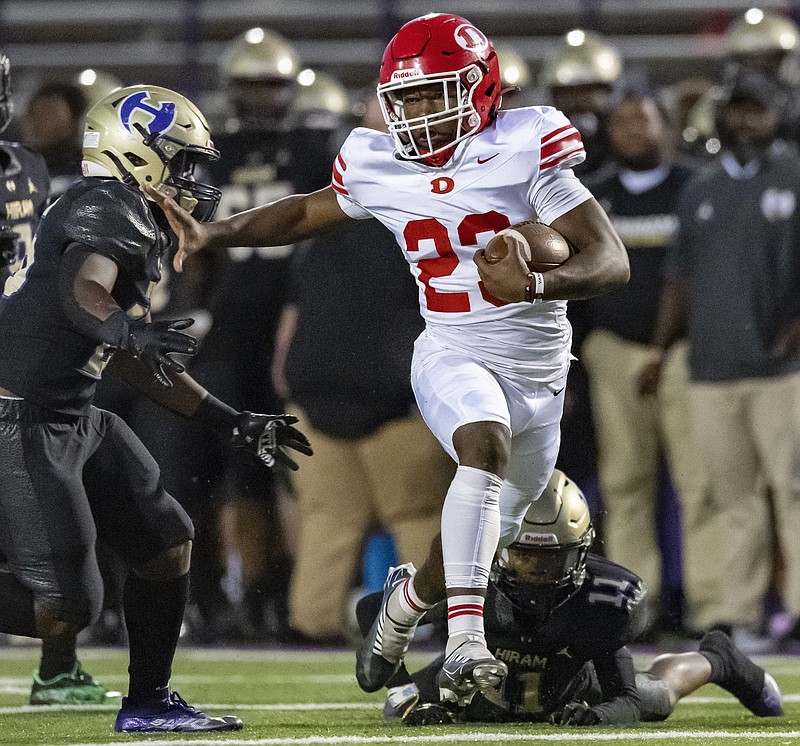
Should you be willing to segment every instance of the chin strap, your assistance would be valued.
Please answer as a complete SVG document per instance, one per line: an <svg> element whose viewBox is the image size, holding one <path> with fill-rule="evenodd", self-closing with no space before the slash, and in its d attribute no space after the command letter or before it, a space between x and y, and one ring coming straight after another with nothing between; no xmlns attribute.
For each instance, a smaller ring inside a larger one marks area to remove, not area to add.
<svg viewBox="0 0 800 746"><path fill-rule="evenodd" d="M124 166L118 157L110 151L105 151L105 154L114 164L121 176L121 181L127 184L138 188L139 184L134 177Z"/></svg>

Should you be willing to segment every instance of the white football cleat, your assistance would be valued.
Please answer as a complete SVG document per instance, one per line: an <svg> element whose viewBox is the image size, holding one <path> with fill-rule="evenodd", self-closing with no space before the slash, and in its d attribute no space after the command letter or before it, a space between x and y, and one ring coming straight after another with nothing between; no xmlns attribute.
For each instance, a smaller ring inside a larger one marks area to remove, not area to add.
<svg viewBox="0 0 800 746"><path fill-rule="evenodd" d="M506 664L496 659L479 638L468 638L447 656L437 677L441 701L452 701L463 707L469 703L476 692L493 690L500 687L508 673Z"/></svg>

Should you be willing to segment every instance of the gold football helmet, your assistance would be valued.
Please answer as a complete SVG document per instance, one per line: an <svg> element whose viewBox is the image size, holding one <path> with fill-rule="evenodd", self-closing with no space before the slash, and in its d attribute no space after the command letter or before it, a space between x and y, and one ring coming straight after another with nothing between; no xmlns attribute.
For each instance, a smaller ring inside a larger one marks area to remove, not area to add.
<svg viewBox="0 0 800 746"><path fill-rule="evenodd" d="M541 83L550 88L570 86L600 84L611 85L620 77L622 70L622 59L617 49L602 39L599 35L576 28L565 35L563 45L546 62L542 72Z"/></svg>
<svg viewBox="0 0 800 746"><path fill-rule="evenodd" d="M526 60L517 50L512 47L499 44L495 44L495 49L498 59L500 71L500 78L503 89L512 88L524 89L531 83L531 75L530 68Z"/></svg>
<svg viewBox="0 0 800 746"><path fill-rule="evenodd" d="M735 21L728 30L726 36L729 54L734 57L743 57L768 52L788 52L796 49L800 40L800 31L795 23L790 19L782 16L761 11L755 8L749 11Z"/></svg>
<svg viewBox="0 0 800 746"><path fill-rule="evenodd" d="M300 65L299 58L290 44L280 35L268 29L257 27L250 29L232 43L222 61L222 74L228 80L236 79L260 81L267 80L281 80L293 83L299 71Z"/></svg>
<svg viewBox="0 0 800 746"><path fill-rule="evenodd" d="M297 91L297 77L300 67L299 59L292 46L280 35L268 29L257 27L250 29L231 43L221 62L220 71L234 115L225 125L227 131L243 129L256 131L282 129Z"/></svg>
<svg viewBox="0 0 800 746"><path fill-rule="evenodd" d="M493 575L499 590L516 606L543 618L577 591L585 579L587 554L594 538L594 532L587 503L580 489L562 471L555 469L540 498L532 503L525 514L518 536L510 546L500 550L493 566Z"/></svg>
<svg viewBox="0 0 800 746"><path fill-rule="evenodd" d="M174 199L200 221L210 220L220 198L220 190L195 180L194 172L197 165L218 159L219 153L213 146L205 117L187 98L173 91L156 86L138 85L115 90L103 98L88 111L85 125L82 168L84 176L110 176L130 184L148 184L161 193Z"/></svg>
<svg viewBox="0 0 800 746"><path fill-rule="evenodd" d="M299 88L294 101L293 112L295 120L300 126L304 126L314 129L335 129L349 112L350 104L346 89L332 76L306 68L298 76Z"/></svg>
<svg viewBox="0 0 800 746"><path fill-rule="evenodd" d="M112 74L99 70L88 68L78 73L75 78L75 83L79 85L84 94L87 104L87 108L91 108L96 103L110 93L123 87L122 81Z"/></svg>

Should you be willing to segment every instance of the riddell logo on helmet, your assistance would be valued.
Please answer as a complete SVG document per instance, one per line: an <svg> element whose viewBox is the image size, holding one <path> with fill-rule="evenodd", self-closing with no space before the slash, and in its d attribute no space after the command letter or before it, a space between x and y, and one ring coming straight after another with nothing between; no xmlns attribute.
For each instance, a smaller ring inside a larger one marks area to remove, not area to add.
<svg viewBox="0 0 800 746"><path fill-rule="evenodd" d="M478 29L470 24L462 24L455 29L454 34L455 40L462 48L470 50L482 50L488 46L488 41L485 35Z"/></svg>
<svg viewBox="0 0 800 746"><path fill-rule="evenodd" d="M414 77L418 77L423 74L420 70L416 69L407 69L405 70L397 70L392 73L391 80L397 80L410 78Z"/></svg>

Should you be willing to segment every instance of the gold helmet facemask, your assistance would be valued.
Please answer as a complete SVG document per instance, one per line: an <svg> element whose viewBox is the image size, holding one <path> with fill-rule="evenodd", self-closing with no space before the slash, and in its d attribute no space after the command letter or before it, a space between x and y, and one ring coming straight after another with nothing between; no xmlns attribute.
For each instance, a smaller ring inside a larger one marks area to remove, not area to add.
<svg viewBox="0 0 800 746"><path fill-rule="evenodd" d="M161 194L172 198L201 222L210 220L219 202L221 191L213 186L195 180L195 167L217 160L220 153L213 147L207 123L201 112L185 97L167 89L155 86L131 86L114 91L100 100L87 112L84 136L82 169L85 176L109 176L134 185L148 184Z"/></svg>
<svg viewBox="0 0 800 746"><path fill-rule="evenodd" d="M580 489L559 470L555 470L540 498L529 507L516 540L509 546L499 551L492 569L493 579L499 590L514 606L542 621L580 588L585 578L587 555L594 537L588 506Z"/></svg>

